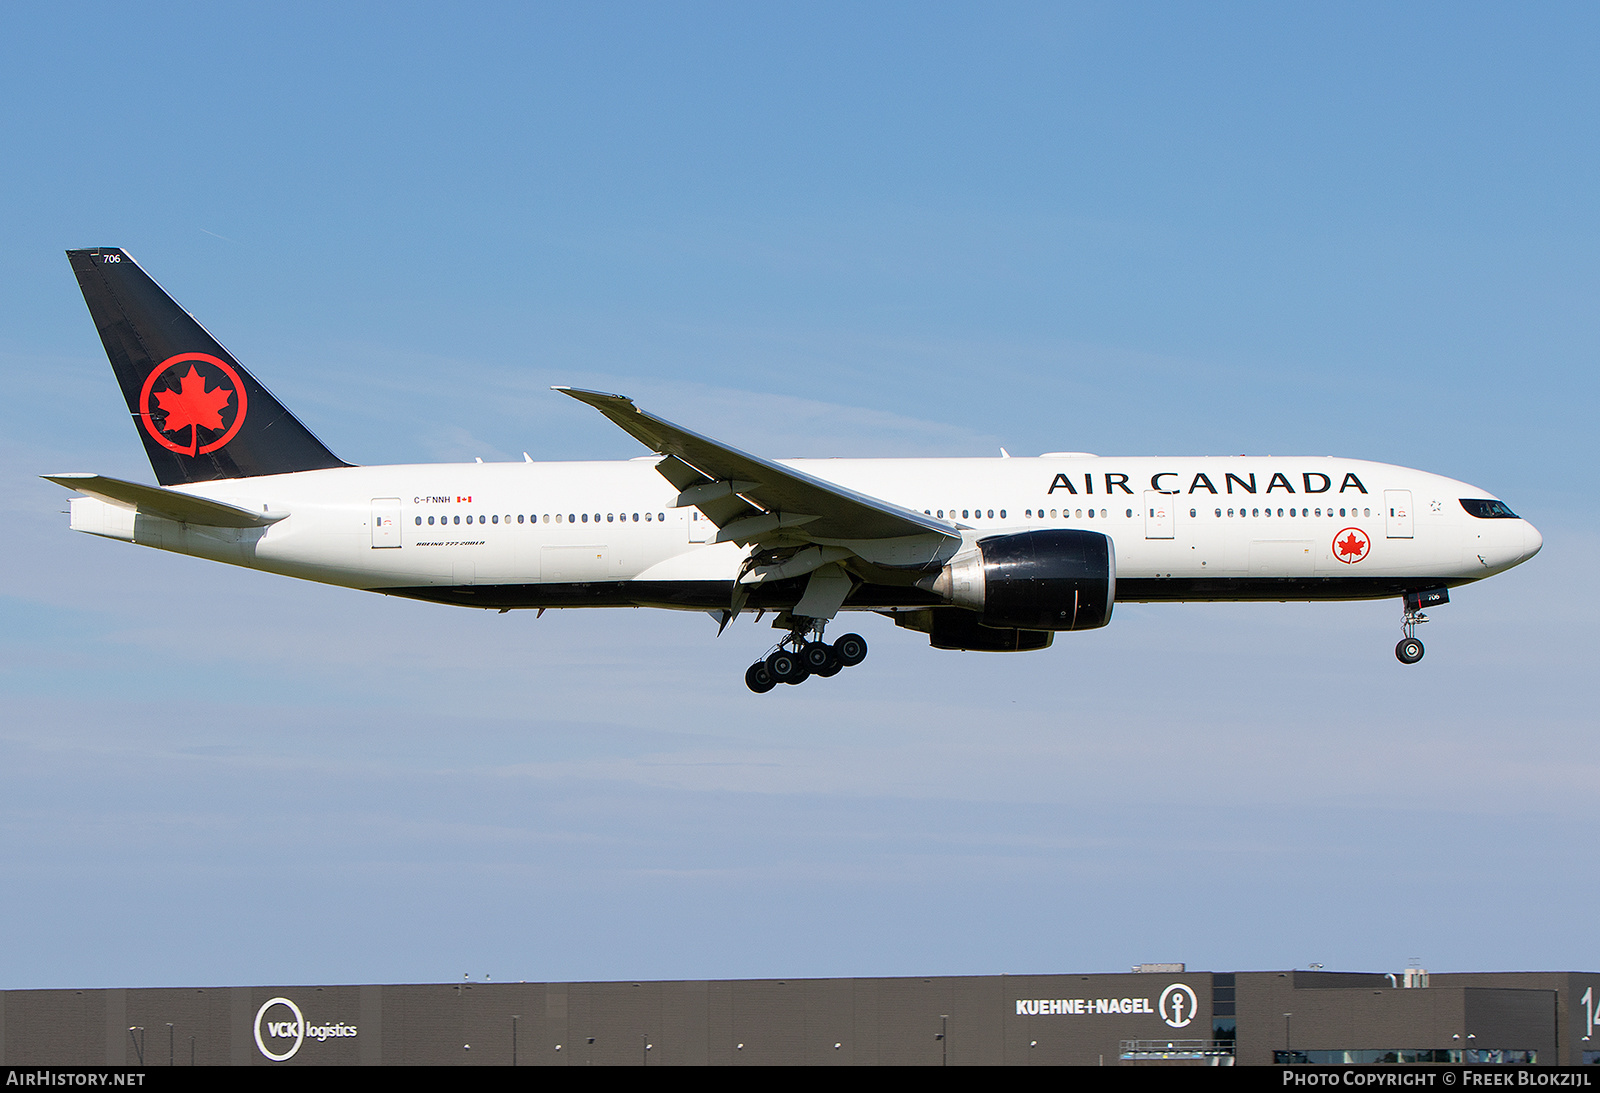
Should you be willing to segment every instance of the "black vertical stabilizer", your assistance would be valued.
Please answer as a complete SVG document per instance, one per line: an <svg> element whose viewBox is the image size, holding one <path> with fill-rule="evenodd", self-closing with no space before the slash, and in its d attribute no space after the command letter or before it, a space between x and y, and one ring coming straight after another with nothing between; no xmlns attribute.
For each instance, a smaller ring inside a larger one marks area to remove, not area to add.
<svg viewBox="0 0 1600 1093"><path fill-rule="evenodd" d="M123 251L109 247L66 252L159 482L168 485L349 466L333 454Z"/></svg>

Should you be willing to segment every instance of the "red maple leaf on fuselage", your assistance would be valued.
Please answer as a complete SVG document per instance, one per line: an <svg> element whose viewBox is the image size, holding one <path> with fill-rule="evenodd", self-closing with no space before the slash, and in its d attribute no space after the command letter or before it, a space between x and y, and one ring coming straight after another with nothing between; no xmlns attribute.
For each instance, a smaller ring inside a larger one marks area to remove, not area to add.
<svg viewBox="0 0 1600 1093"><path fill-rule="evenodd" d="M160 429L167 434L193 427L196 431L192 435L194 446L198 448L198 428L220 431L225 428L220 413L229 403L235 392L223 386L207 392L204 378L193 364L189 372L181 378L179 390L155 390L154 397L166 417Z"/></svg>
<svg viewBox="0 0 1600 1093"><path fill-rule="evenodd" d="M1352 533L1343 540L1337 543L1337 547L1341 555L1358 557L1364 553L1366 546L1365 541Z"/></svg>

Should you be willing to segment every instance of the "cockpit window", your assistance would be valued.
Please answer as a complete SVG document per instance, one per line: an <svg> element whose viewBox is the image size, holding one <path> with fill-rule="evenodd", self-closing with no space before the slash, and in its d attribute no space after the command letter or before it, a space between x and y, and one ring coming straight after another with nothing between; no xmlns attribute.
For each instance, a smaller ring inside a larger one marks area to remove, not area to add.
<svg viewBox="0 0 1600 1093"><path fill-rule="evenodd" d="M1460 503L1467 512L1474 517L1484 519L1502 518L1517 519L1517 515L1502 502L1497 500L1461 498Z"/></svg>

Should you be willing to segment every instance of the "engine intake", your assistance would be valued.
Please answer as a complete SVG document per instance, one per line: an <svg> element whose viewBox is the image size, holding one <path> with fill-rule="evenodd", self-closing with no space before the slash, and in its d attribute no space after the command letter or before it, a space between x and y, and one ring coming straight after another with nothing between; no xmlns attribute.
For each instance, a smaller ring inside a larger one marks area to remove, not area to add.
<svg viewBox="0 0 1600 1093"><path fill-rule="evenodd" d="M1050 529L987 537L955 556L932 582L931 590L954 605L976 612L985 626L1057 631L1100 628L1110 621L1115 598L1115 557L1113 541L1105 534L1079 529Z"/></svg>

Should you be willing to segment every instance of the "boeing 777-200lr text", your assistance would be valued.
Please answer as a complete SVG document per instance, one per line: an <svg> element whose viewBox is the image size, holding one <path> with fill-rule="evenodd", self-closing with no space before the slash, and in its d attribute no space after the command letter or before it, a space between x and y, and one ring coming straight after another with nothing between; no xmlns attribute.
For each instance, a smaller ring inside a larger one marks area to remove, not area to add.
<svg viewBox="0 0 1600 1093"><path fill-rule="evenodd" d="M1401 599L1403 637L1394 651L1408 665L1424 656L1415 626L1455 588L1503 571L1533 556L1543 544L1538 530L1484 490L1436 474L1335 457L1127 458L1056 452L1033 458L771 460L743 452L645 412L623 396L562 387L555 389L596 409L655 455L612 462L536 462L353 466L337 458L122 250L100 247L67 253L160 486L83 473L45 476L83 495L70 501L74 530L300 578L441 603L498 610L597 607L653 607L710 612L724 627L743 612L770 613L785 636L745 673L752 691L833 674L864 659L867 643L855 633L825 643L823 629L842 611L877 611L943 649L1022 651L1049 647L1056 632L1104 627L1116 602Z"/></svg>

